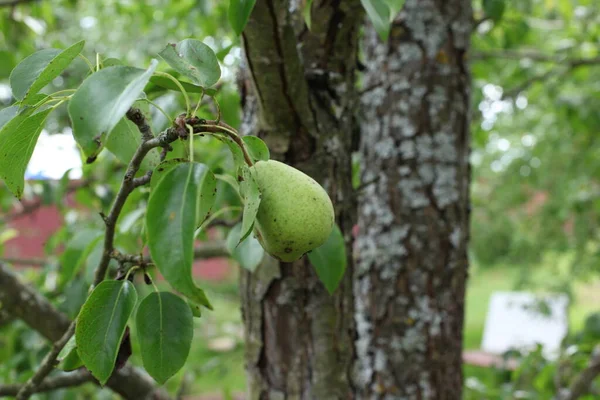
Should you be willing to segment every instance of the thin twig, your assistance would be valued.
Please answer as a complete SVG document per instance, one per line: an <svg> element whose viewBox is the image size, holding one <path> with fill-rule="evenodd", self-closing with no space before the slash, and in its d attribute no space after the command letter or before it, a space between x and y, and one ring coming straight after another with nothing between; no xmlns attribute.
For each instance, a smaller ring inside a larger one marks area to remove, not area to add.
<svg viewBox="0 0 600 400"><path fill-rule="evenodd" d="M143 142L137 150L132 159L124 176L122 184L117 194L110 211L104 219L106 228L103 254L95 273L94 286L98 285L104 278L111 258L110 255L114 248L114 238L117 219L129 195L136 187L146 183L150 181L150 174L140 178L134 178L141 165L142 162L147 153L154 148L162 146L178 139L177 129L170 128L160 135L149 140Z"/></svg>
<svg viewBox="0 0 600 400"><path fill-rule="evenodd" d="M590 359L586 368L577 375L568 389L562 393L559 398L561 400L575 400L589 392L591 384L600 374L600 345L597 345L592 352Z"/></svg>
<svg viewBox="0 0 600 400"><path fill-rule="evenodd" d="M30 3L39 1L41 0L11 0L7 1L1 1L0 3L0 7L7 7L14 6L22 4Z"/></svg>
<svg viewBox="0 0 600 400"><path fill-rule="evenodd" d="M175 399L178 400L183 400L188 393L190 384L191 384L192 378L191 374L187 371L182 378L179 386L176 393Z"/></svg>
<svg viewBox="0 0 600 400"><path fill-rule="evenodd" d="M64 388L79 386L85 383L94 381L93 376L86 370L84 370L45 379L36 389L35 393L40 393L54 390ZM9 396L16 396L23 386L20 384L11 384L9 385L0 385L0 397Z"/></svg>
<svg viewBox="0 0 600 400"><path fill-rule="evenodd" d="M137 186L134 178L139 169L144 158L150 150L176 140L179 136L176 129L170 128L158 137L149 139L147 133L142 132L142 142L130 162L122 183L109 213L104 219L106 227L103 254L96 270L95 278L92 286L94 287L104 280L111 258L111 254L114 249L114 241L116 222L129 195ZM63 336L53 344L52 350L47 354L36 373L31 377L18 393L17 400L27 400L37 387L53 369L58 355L75 331L75 321L73 321ZM145 125L143 114L136 114L134 123L140 127Z"/></svg>
<svg viewBox="0 0 600 400"><path fill-rule="evenodd" d="M51 351L46 356L42 362L40 367L36 372L21 388L18 392L16 398L18 400L25 400L29 398L31 394L37 392L39 386L56 365L56 358L60 352L75 332L75 321L73 321L67 330L59 340L53 344Z"/></svg>
<svg viewBox="0 0 600 400"><path fill-rule="evenodd" d="M121 185L108 215L103 216L106 227L103 254L96 270L94 281L92 287L96 286L104 280L114 249L114 239L117 220L130 193L137 187L150 181L151 173L139 178L134 177L139 170L143 160L150 150L159 147L164 147L170 143L187 134L184 127L171 127L157 137L153 136L146 123L143 114L134 110L129 110L128 115L137 126L142 134L142 141L129 164ZM74 320L62 337L54 343L52 349L44 359L40 367L21 389L17 396L17 400L26 400L33 393L54 367L56 363L56 358L76 330ZM228 129L233 129L223 123L218 124ZM207 123L209 128L211 126L209 121L202 121ZM241 148L244 149L242 142Z"/></svg>
<svg viewBox="0 0 600 400"><path fill-rule="evenodd" d="M581 67L588 66L600 65L600 57L590 59L574 59L559 65L541 74L535 75L526 80L520 84L504 92L502 98L508 98L517 96L521 92L527 89L535 83L545 81L552 78L558 78L571 72Z"/></svg>
<svg viewBox="0 0 600 400"><path fill-rule="evenodd" d="M495 59L505 59L518 60L527 59L538 62L543 62L560 63L565 61L565 56L560 56L548 54L533 50L518 50L494 49L496 50L482 51L478 51L469 55L470 59L475 61Z"/></svg>
<svg viewBox="0 0 600 400"><path fill-rule="evenodd" d="M142 136L142 141L146 141L150 140L154 138L150 125L147 122L144 115L140 109L136 108L130 108L126 114L127 118L137 126Z"/></svg>
<svg viewBox="0 0 600 400"><path fill-rule="evenodd" d="M506 59L520 60L527 59L538 62L552 63L556 65L546 72L532 76L514 87L505 91L502 98L509 98L514 97L535 83L545 81L552 78L564 75L578 68L585 66L589 66L600 65L600 57L590 58L569 58L565 56L561 56L546 54L541 52L530 50L522 51L504 50L498 50L478 52L469 57L473 60Z"/></svg>

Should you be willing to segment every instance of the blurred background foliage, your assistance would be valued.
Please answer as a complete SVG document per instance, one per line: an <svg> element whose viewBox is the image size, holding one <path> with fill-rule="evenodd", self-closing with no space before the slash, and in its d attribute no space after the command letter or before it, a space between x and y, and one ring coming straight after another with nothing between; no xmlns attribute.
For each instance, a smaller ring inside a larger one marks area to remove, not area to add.
<svg viewBox="0 0 600 400"><path fill-rule="evenodd" d="M516 372L466 367L467 398L504 399L521 390L529 400L551 398L557 369L569 366L571 373L584 365L592 345L600 338L600 273L600 6L596 0L473 0L475 26L469 55L473 77L471 274L468 293L465 347L479 347L491 291L517 289L566 293L571 297L569 350L558 362L546 361L539 351L531 354ZM85 52L89 59L114 57L134 66L145 67L167 43L190 37L201 39L217 52L223 71L218 98L225 121L237 128L240 124L241 108L235 80L241 54L240 43L227 24L227 2L215 0L88 1L68 0L12 1L0 0L0 109L12 102L7 83L10 71L22 59L36 50L49 47L63 48L79 40L86 40ZM46 244L47 260L40 271L26 275L65 312L74 317L84 297L100 247L75 239L85 231L91 236L102 227L96 211L107 207L117 190L123 166L105 151L96 163L83 167L80 187L73 188L68 175L58 181L31 181L25 197L40 196L45 204L58 204L64 223ZM207 287L218 311L197 321L197 339L186 371L194 376L191 393L219 392L227 396L244 388L241 327L235 275L225 282ZM0 383L26 379L48 345L19 322L0 327ZM139 251L142 214L148 191L139 191L132 196L123 214L117 242L126 253ZM195 156L215 169L228 169L228 151L216 140L198 140ZM74 89L87 73L85 62L78 60L60 77L54 80L49 90ZM156 87L148 87L147 95L173 117L183 109L179 96ZM9 215L15 202L7 190L0 190L0 246L12 234L1 215ZM59 264L83 262L82 273L73 281L61 282ZM65 108L46 125L50 135L69 131ZM219 202L223 206L237 206L237 196L221 181ZM151 106L154 130L164 129L168 121ZM85 390L61 392L47 398L78 398ZM63 200L68 192L84 208L73 209ZM168 383L173 391L184 377L183 372ZM200 110L203 116L214 116L215 110L207 105ZM171 156L186 156L183 146ZM223 238L226 232L217 230L217 238ZM236 220L234 211L225 217ZM134 362L140 360L134 348Z"/></svg>

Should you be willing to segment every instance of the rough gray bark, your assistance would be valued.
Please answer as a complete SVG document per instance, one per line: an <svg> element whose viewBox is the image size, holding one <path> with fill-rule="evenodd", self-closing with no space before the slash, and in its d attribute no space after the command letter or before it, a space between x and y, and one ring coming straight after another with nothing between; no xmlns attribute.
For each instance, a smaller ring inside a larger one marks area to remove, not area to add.
<svg viewBox="0 0 600 400"><path fill-rule="evenodd" d="M307 30L302 20L299 1L275 0L262 0L257 2L243 35L246 64L241 86L244 106L244 121L241 132L255 134L263 138L270 147L272 158L281 160L311 175L326 188L335 205L337 221L345 235L350 257L351 229L355 221L351 182L351 155L356 95L354 89L359 25L362 21L362 9L358 0L316 0L313 4L313 31ZM333 296L329 295L305 258L297 262L287 264L268 259L254 274L243 273L241 278L242 310L245 327L249 399L338 399L351 397L351 368L353 356L353 339L352 264L350 259L346 278Z"/></svg>
<svg viewBox="0 0 600 400"><path fill-rule="evenodd" d="M21 283L15 274L0 262L0 308L2 312L22 320L33 329L52 342L58 340L69 327L70 321L65 315L61 313L43 296L31 288ZM157 387L149 376L140 370L130 365L126 365L112 376L106 384L110 389L127 399L169 399L168 395L161 389Z"/></svg>
<svg viewBox="0 0 600 400"><path fill-rule="evenodd" d="M470 81L465 59L471 28L471 0L408 0L395 20L388 43L383 43L372 29L368 29L364 42L366 55L365 92L362 98L364 114L361 139L362 177L364 182L376 181L366 187L359 200L359 232L354 283L357 333L355 375L356 399L460 399L462 391L461 357L464 295L467 275L467 246L469 223L469 115Z"/></svg>

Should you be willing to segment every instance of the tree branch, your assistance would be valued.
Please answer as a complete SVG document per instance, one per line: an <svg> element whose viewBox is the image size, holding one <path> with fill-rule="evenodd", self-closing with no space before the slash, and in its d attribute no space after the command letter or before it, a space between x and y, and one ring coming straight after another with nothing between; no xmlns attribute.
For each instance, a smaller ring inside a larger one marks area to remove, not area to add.
<svg viewBox="0 0 600 400"><path fill-rule="evenodd" d="M4 262L4 263L20 265L37 266L41 266L45 265L48 261L44 259L40 258L30 258L32 259L24 258L20 258L7 257L3 258L0 258L0 262Z"/></svg>
<svg viewBox="0 0 600 400"><path fill-rule="evenodd" d="M559 396L559 400L575 400L589 392L591 384L600 374L600 345L597 345L593 350L587 367L576 376L570 387Z"/></svg>
<svg viewBox="0 0 600 400"><path fill-rule="evenodd" d="M154 138L150 125L147 122L143 114L140 109L136 108L130 108L126 114L127 118L137 126L142 136L142 141L148 141Z"/></svg>
<svg viewBox="0 0 600 400"><path fill-rule="evenodd" d="M60 339L64 332L68 329L70 321L65 315L60 312L43 296L31 287L21 283L16 274L0 262L0 302L3 312L22 320L29 326L50 341L55 341ZM127 365L114 373L107 383L108 387L125 398L130 399L146 398L154 395L156 399L166 400L170 397L163 391L157 388L151 379L142 371L129 365Z"/></svg>
<svg viewBox="0 0 600 400"><path fill-rule="evenodd" d="M10 0L8 1L0 1L0 7L6 7L17 6L15 5L30 3L40 1L38 0Z"/></svg>
<svg viewBox="0 0 600 400"><path fill-rule="evenodd" d="M504 59L519 60L528 59L535 62L561 64L570 67L585 65L596 65L600 64L600 57L588 58L570 58L566 55L561 55L549 54L533 50L518 50L496 49L497 50L483 51L479 51L474 53L470 56L471 60L476 61L495 59Z"/></svg>
<svg viewBox="0 0 600 400"><path fill-rule="evenodd" d="M578 68L585 66L589 66L600 65L600 57L596 58L590 59L574 59L559 65L541 74L535 75L526 80L520 84L504 92L502 98L515 97L521 92L527 89L535 83L545 81L552 78L558 78L567 74Z"/></svg>
<svg viewBox="0 0 600 400"><path fill-rule="evenodd" d="M144 141L136 151L132 159L124 176L122 184L118 192L108 215L104 217L106 228L103 254L96 272L93 286L97 285L104 279L111 258L110 256L114 248L114 238L117 219L129 195L135 188L141 184L139 180L135 181L135 176L140 167L143 160L147 153L154 148L163 146L176 140L179 136L178 130L174 128L170 128L157 137ZM148 177L145 182L149 181L149 174Z"/></svg>
<svg viewBox="0 0 600 400"><path fill-rule="evenodd" d="M220 241L213 242L204 242L201 246L194 248L194 257L197 259L204 259L222 257L229 257L231 256L229 252L226 247L225 243Z"/></svg>
<svg viewBox="0 0 600 400"><path fill-rule="evenodd" d="M43 296L32 288L24 285L19 281L16 274L7 267L0 263L0 302L2 310L8 314L22 320L33 329L41 334L47 339L51 341L57 341L67 329L70 321L65 315L56 310L52 304Z"/></svg>
<svg viewBox="0 0 600 400"><path fill-rule="evenodd" d="M36 393L40 393L54 390L64 388L72 387L81 385L85 383L94 381L93 377L87 370L83 370L67 374L65 374L52 378L45 379L36 389ZM17 384L12 384L8 385L0 385L0 397L9 396L16 396L22 388L23 385Z"/></svg>
<svg viewBox="0 0 600 400"><path fill-rule="evenodd" d="M471 60L477 61L495 59L509 59L516 60L529 59L538 62L542 62L561 63L565 61L566 57L549 54L533 50L517 50L495 49L497 50L481 51L475 52L470 56Z"/></svg>
<svg viewBox="0 0 600 400"><path fill-rule="evenodd" d="M130 109L127 115L134 119L142 134L142 142L136 151L128 167L119 190L108 215L103 218L106 226L103 255L97 268L92 288L104 280L111 258L111 254L114 249L114 241L116 222L129 195L140 183L134 179L144 158L151 149L162 146L176 140L179 136L179 131L174 128L170 128L158 137L153 137L149 131L145 129L146 123L143 114L138 110ZM17 400L25 400L29 398L31 393L35 392L36 388L53 369L58 355L75 331L75 321L73 321L59 340L54 343L51 349L36 372L20 390L17 396Z"/></svg>
<svg viewBox="0 0 600 400"><path fill-rule="evenodd" d="M45 357L42 362L39 369L35 373L21 388L17 394L16 399L19 400L25 400L29 398L31 394L37 392L39 386L53 369L57 363L57 358L60 352L75 332L75 320L69 326L67 330L58 341L54 342L50 351Z"/></svg>
<svg viewBox="0 0 600 400"><path fill-rule="evenodd" d="M111 259L114 253L114 239L117 220L130 193L137 187L150 182L151 172L140 178L135 178L143 160L150 150L159 147L164 147L181 137L185 137L187 133L185 127L176 126L168 129L157 137L153 136L142 113L136 109L129 109L126 116L137 125L142 135L142 142L131 159L119 190L108 214L103 217L106 227L103 253L98 265L92 287L96 286L104 280ZM38 386L42 384L47 375L51 372L55 365L57 356L75 332L75 321L73 321L53 345L51 350L45 357L36 373L21 387L17 395L17 400L27 400L31 394L36 392Z"/></svg>
<svg viewBox="0 0 600 400"><path fill-rule="evenodd" d="M188 135L185 127L179 126L171 127L157 137L153 136L144 116L140 110L131 108L127 112L127 117L138 126L142 137L142 141L132 158L108 215L103 217L106 228L104 236L104 249L96 271L92 288L104 280L111 259L114 253L114 240L117 221L128 197L135 188L149 182L152 175L151 172L139 178L135 178L144 159L150 150L159 147L165 147L179 138ZM73 321L60 338L56 341L36 372L19 391L17 395L17 400L25 400L37 390L37 386L41 384L55 366L57 356L75 332L75 321ZM219 125L218 121L207 121L207 124Z"/></svg>
<svg viewBox="0 0 600 400"><path fill-rule="evenodd" d="M556 64L553 68L543 73L535 75L529 78L516 86L505 91L502 98L509 98L514 97L535 83L545 81L552 78L562 76L578 68L585 66L589 66L600 65L600 57L590 58L570 58L566 56L545 54L541 52L530 50L523 51L505 50L494 50L490 51L477 52L471 56L472 60L506 59L519 60L527 59L538 62Z"/></svg>

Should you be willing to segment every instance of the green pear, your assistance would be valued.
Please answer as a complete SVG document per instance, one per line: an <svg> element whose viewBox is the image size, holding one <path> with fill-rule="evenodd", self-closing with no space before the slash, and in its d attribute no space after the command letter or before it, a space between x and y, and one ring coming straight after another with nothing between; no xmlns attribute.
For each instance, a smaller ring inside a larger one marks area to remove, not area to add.
<svg viewBox="0 0 600 400"><path fill-rule="evenodd" d="M274 257L284 262L292 262L302 257L305 253L322 245L328 238L334 226L334 211L332 203L326 191L313 179L299 170L278 161L257 161L252 168L262 197L255 223L255 232L258 239L265 250Z"/></svg>

